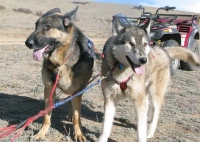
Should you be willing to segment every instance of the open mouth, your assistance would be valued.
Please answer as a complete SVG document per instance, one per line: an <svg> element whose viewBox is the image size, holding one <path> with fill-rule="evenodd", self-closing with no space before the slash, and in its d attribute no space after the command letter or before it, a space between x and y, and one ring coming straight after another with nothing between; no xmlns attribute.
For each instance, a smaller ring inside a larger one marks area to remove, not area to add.
<svg viewBox="0 0 200 142"><path fill-rule="evenodd" d="M127 55L126 58L127 60L131 66L133 70L136 74L140 75L144 74L144 70L145 71L143 66L135 64Z"/></svg>
<svg viewBox="0 0 200 142"><path fill-rule="evenodd" d="M52 50L53 52L54 47L50 45L48 45L42 48L43 49L35 50L33 52L33 56L34 60L36 60L37 61L42 59L44 55L50 53Z"/></svg>

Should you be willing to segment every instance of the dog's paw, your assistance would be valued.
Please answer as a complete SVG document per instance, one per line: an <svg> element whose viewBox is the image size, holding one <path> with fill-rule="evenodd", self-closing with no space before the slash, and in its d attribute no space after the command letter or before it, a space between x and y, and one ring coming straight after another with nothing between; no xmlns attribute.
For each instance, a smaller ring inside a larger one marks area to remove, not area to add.
<svg viewBox="0 0 200 142"><path fill-rule="evenodd" d="M157 126L152 124L154 123L151 123L147 132L147 138L153 138L154 136L155 131L156 127Z"/></svg>
<svg viewBox="0 0 200 142"><path fill-rule="evenodd" d="M86 140L85 136L81 135L75 135L74 139L75 141L76 142L86 142Z"/></svg>
<svg viewBox="0 0 200 142"><path fill-rule="evenodd" d="M107 142L108 140L108 136L104 134L102 134L97 141L98 142Z"/></svg>
<svg viewBox="0 0 200 142"><path fill-rule="evenodd" d="M147 134L147 138L153 138L154 137L154 133L148 132Z"/></svg>
<svg viewBox="0 0 200 142"><path fill-rule="evenodd" d="M35 135L30 137L30 141L32 142L40 140L45 140L46 139L45 134L36 133L38 134Z"/></svg>

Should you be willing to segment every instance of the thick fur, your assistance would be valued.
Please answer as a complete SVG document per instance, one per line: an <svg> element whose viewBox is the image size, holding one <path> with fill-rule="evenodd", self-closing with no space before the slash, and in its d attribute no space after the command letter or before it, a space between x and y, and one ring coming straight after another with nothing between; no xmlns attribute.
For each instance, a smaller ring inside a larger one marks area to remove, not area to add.
<svg viewBox="0 0 200 142"><path fill-rule="evenodd" d="M57 8L49 11L36 21L36 28L34 32L28 37L25 43L30 49L39 50L47 46L48 44L49 49L45 50L42 71L42 78L44 86L44 90L45 108L49 108L49 99L51 90L52 90L55 79L55 72L59 71L60 79L57 86L60 89L67 95L73 94L85 88L88 82L91 77L93 69L93 64L94 60L90 53L87 43L87 39L83 33L74 25L72 21L73 17L77 10L77 8L74 10L65 14L66 15L61 15L60 10ZM80 119L81 113L81 104L82 96L74 98L71 102L72 106L72 119L74 127L75 140L82 141L87 141L82 131L81 123ZM37 140L40 139L44 139L49 127L50 127L51 122L50 120L52 112L51 111L46 115L44 116L44 120L43 125L41 129L33 138ZM55 100L55 91L53 97L53 104Z"/></svg>
<svg viewBox="0 0 200 142"><path fill-rule="evenodd" d="M104 47L104 51L105 57L102 64L102 76L106 76L106 78L102 80L101 85L104 97L104 118L102 132L99 138L98 142L106 142L111 132L112 125L115 112L117 106L117 102L122 98L127 97L133 102L137 116L137 137L139 142L146 142L148 138L152 138L156 129L160 111L164 100L164 96L167 90L168 85L170 80L170 59L175 57L193 64L199 66L200 62L196 55L190 51L186 49L179 47L167 47L165 50L157 46L152 48L148 44L148 36L146 32L138 27L132 27L131 29L123 33L117 35L108 39ZM149 99L151 100L154 107L153 118L147 131L147 113L148 109ZM133 75L127 83L127 89L124 91L121 89L119 83L122 82L131 76ZM136 73L136 66L145 71L140 74ZM117 64L121 66L123 65L123 67L113 66ZM111 71L111 75L107 75L109 71Z"/></svg>

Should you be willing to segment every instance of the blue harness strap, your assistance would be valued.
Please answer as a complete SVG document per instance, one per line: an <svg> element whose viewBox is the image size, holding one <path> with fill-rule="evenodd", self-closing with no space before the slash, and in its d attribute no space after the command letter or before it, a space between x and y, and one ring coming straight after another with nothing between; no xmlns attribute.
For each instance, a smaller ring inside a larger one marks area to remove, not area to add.
<svg viewBox="0 0 200 142"><path fill-rule="evenodd" d="M89 51L90 56L94 58L95 54L94 43L87 37L86 36L87 42L87 43Z"/></svg>

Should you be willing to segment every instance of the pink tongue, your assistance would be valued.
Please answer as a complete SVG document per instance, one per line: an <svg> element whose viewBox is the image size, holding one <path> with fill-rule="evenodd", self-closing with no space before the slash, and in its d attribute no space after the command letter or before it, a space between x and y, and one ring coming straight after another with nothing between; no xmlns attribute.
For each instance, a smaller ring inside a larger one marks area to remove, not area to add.
<svg viewBox="0 0 200 142"><path fill-rule="evenodd" d="M144 68L142 67L136 67L135 70L136 74L140 75L144 74Z"/></svg>
<svg viewBox="0 0 200 142"><path fill-rule="evenodd" d="M41 49L36 51L33 51L33 56L34 60L38 61L42 59L43 55L44 52L46 47L45 47Z"/></svg>

